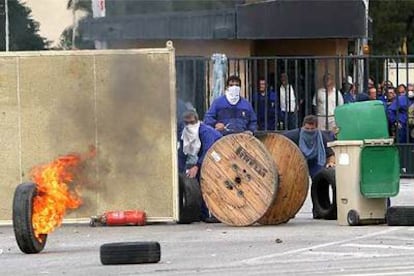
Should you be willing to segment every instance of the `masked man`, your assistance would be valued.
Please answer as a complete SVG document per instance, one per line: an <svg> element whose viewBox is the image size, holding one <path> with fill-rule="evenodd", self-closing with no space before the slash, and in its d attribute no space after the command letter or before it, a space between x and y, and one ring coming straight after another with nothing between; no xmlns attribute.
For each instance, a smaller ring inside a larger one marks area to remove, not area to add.
<svg viewBox="0 0 414 276"><path fill-rule="evenodd" d="M335 159L333 150L327 147L327 142L332 140L329 134L318 129L318 118L313 115L307 115L304 119L302 128L298 128L290 131L285 132L284 135L295 143L300 149L304 156L307 161L308 166L310 175L312 178L324 167L333 167L335 163Z"/></svg>
<svg viewBox="0 0 414 276"><path fill-rule="evenodd" d="M185 168L185 171L181 170L180 173L186 172L187 176L191 178L196 178L199 182L200 169L205 156L208 150L214 143L214 142L222 137L221 133L209 126L199 121L198 115L194 110L191 110L184 112L183 117L184 128L181 135L180 144L178 155L179 161L179 168ZM211 217L204 201L202 203L201 220L208 222L219 222L213 217Z"/></svg>
<svg viewBox="0 0 414 276"><path fill-rule="evenodd" d="M210 108L205 114L204 121L206 124L211 126L220 132L224 135L234 133L247 132L253 134L257 129L257 116L253 109L251 104L240 96L240 90L241 81L239 77L235 76L230 76L227 81L226 86L225 95L221 96L214 100Z"/></svg>

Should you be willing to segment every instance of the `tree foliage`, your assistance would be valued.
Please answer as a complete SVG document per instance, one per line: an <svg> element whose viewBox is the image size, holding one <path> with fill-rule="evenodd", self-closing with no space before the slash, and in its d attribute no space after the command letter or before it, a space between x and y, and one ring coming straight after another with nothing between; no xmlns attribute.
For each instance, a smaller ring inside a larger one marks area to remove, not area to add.
<svg viewBox="0 0 414 276"><path fill-rule="evenodd" d="M9 26L9 50L13 51L36 50L44 50L49 44L46 40L38 34L39 30L39 24L32 19L31 9L20 2L16 0L8 0ZM5 36L5 0L0 0L0 51L5 51L6 47Z"/></svg>
<svg viewBox="0 0 414 276"><path fill-rule="evenodd" d="M408 0L370 0L369 7L370 15L373 20L373 37L372 46L373 54L404 54L402 47L404 40L407 39L407 50L408 54L414 54L414 1Z"/></svg>

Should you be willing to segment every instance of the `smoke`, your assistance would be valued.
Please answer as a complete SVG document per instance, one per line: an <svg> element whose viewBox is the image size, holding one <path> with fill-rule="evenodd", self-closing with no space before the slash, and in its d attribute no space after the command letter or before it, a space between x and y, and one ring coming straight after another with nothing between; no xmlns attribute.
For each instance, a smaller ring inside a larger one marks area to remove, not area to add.
<svg viewBox="0 0 414 276"><path fill-rule="evenodd" d="M87 164L84 171L88 174L87 180L96 179L83 184L85 189L99 192L108 201L113 200L113 186L121 183L110 183L109 179L116 179L120 182L135 178L139 175L146 175L151 174L155 164L172 160L166 153L170 154L171 140L170 134L174 123L171 119L170 90L168 55L136 55L123 54L114 56L96 55L95 69L86 63L71 66L70 88L68 93L60 93L56 99L59 112L59 116L51 118L50 129L61 129L61 134L51 138L51 144L61 148L62 140L73 148L77 145L82 145L81 151L90 144L97 144L97 157ZM95 199L86 197L84 205L93 203Z"/></svg>

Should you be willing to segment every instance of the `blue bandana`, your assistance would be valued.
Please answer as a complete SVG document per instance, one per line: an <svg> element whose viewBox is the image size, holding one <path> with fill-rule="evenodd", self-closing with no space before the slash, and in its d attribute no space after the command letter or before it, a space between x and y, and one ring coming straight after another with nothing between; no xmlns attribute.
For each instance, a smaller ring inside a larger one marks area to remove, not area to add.
<svg viewBox="0 0 414 276"><path fill-rule="evenodd" d="M319 166L324 166L326 162L326 154L321 131L319 130L309 130L301 129L300 132L299 143L299 147L302 152L307 160L314 159L316 158Z"/></svg>

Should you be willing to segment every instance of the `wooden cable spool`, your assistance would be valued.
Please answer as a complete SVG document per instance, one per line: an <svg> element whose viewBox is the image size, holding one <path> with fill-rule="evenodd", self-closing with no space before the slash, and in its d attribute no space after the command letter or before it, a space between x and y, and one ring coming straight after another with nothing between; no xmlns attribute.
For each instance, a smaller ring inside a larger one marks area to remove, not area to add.
<svg viewBox="0 0 414 276"><path fill-rule="evenodd" d="M286 222L295 216L302 206L307 196L309 185L309 174L306 160L297 145L283 135L272 133L268 133L257 137L266 147L272 156L276 164L279 178L277 195L275 200L262 218L257 221L261 224L270 224L274 225Z"/></svg>
<svg viewBox="0 0 414 276"><path fill-rule="evenodd" d="M253 136L240 133L225 136L216 142L207 152L201 168L201 177L200 181L203 197L209 209L220 221L230 225L239 226L245 226L253 224L263 217L273 203L275 199L278 183L278 177L276 166L272 156L261 142Z"/></svg>

